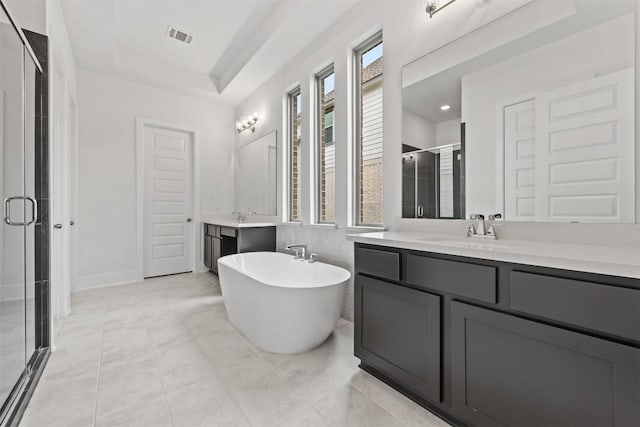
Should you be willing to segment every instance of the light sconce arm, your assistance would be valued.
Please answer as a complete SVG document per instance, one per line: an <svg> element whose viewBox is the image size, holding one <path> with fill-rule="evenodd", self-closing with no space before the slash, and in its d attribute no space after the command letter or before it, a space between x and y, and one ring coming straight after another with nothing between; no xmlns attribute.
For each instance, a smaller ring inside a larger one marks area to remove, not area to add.
<svg viewBox="0 0 640 427"><path fill-rule="evenodd" d="M450 0L438 7L435 1L434 0L430 0L427 5L426 8L426 12L429 16L429 18L433 18L433 15L445 8L457 0Z"/></svg>

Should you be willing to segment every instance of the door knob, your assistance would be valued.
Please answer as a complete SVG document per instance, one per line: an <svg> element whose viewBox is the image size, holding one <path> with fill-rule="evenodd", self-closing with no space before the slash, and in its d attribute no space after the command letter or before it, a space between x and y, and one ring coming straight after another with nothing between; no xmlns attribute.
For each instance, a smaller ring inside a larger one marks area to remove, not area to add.
<svg viewBox="0 0 640 427"><path fill-rule="evenodd" d="M189 223L192 222L192 218L187 218L187 220L185 220Z"/></svg>
<svg viewBox="0 0 640 427"><path fill-rule="evenodd" d="M63 225L58 223L59 224L55 224L54 227L56 229L62 229L63 227Z"/></svg>
<svg viewBox="0 0 640 427"><path fill-rule="evenodd" d="M74 221L70 221L70 226L72 226L76 223Z"/></svg>

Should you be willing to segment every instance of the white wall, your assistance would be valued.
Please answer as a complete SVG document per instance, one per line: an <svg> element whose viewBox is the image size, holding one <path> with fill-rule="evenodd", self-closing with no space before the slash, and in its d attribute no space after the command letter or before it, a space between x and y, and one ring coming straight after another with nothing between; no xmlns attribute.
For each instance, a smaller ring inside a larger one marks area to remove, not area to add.
<svg viewBox="0 0 640 427"><path fill-rule="evenodd" d="M436 129L433 122L407 110L403 110L402 121L402 143L420 149L424 149L432 147L436 145Z"/></svg>
<svg viewBox="0 0 640 427"><path fill-rule="evenodd" d="M566 85L634 66L634 15L630 14L604 23L598 26L465 76L462 80L462 119L466 124L467 184L467 212L489 213L495 211L500 204L496 199L496 173L501 173L496 162L496 138L501 130L496 129L496 108L498 102L529 95L535 92Z"/></svg>
<svg viewBox="0 0 640 427"><path fill-rule="evenodd" d="M77 219L79 238L79 288L85 288L132 281L136 280L137 263L136 194L136 161L135 120L137 116L197 129L199 134L200 157L195 159L200 165L201 211L214 214L232 212L234 203L234 175L233 164L234 142L233 108L201 99L184 96L173 92L118 79L80 68L78 74L79 124L79 210Z"/></svg>
<svg viewBox="0 0 640 427"><path fill-rule="evenodd" d="M447 121L438 123L436 126L436 141L435 145L437 146L460 143L461 141L461 122L460 118L456 118Z"/></svg>
<svg viewBox="0 0 640 427"><path fill-rule="evenodd" d="M42 34L46 34L46 7L45 3L49 0L5 0L5 4L16 22L24 29L25 29ZM54 2L57 0L52 0L50 1Z"/></svg>

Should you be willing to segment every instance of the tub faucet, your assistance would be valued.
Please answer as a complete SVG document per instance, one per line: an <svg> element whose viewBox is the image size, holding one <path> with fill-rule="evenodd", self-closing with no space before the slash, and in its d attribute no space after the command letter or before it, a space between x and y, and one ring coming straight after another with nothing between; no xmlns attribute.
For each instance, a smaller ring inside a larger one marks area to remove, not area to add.
<svg viewBox="0 0 640 427"><path fill-rule="evenodd" d="M294 251L295 253L295 259L303 259L303 260L307 258L307 245L305 244L295 244L291 245L287 245L285 248L290 251Z"/></svg>

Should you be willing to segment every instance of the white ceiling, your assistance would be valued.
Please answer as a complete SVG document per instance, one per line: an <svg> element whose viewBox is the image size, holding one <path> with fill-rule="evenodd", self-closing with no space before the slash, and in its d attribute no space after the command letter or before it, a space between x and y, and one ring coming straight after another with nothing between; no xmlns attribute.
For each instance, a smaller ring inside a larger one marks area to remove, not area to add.
<svg viewBox="0 0 640 427"><path fill-rule="evenodd" d="M191 94L209 97L233 104L239 103L275 73L356 4L360 0L62 0L63 10L74 56L78 66ZM167 26L172 26L195 37L190 46L166 37Z"/></svg>

